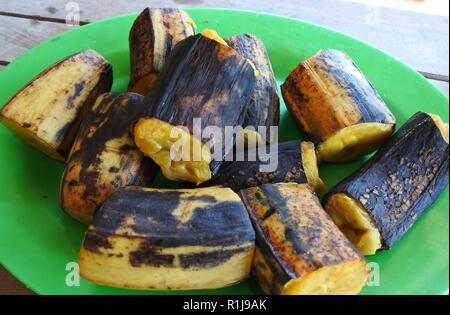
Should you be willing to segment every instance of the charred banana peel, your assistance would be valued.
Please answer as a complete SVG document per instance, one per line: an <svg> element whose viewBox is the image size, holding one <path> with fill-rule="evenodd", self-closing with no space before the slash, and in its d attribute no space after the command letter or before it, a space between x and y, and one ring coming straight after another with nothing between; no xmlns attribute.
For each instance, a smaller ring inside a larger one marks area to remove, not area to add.
<svg viewBox="0 0 450 315"><path fill-rule="evenodd" d="M133 93L107 93L100 96L93 107L87 111L81 124L79 132L67 161L62 178L60 195L62 208L76 219L84 223L90 223L94 213L98 208L111 193L120 187L128 185L146 185L151 183L158 169L157 165L143 155L134 143L129 133L129 127L132 121L141 116L145 108L141 104L143 97Z"/></svg>
<svg viewBox="0 0 450 315"><path fill-rule="evenodd" d="M263 135L268 142L270 142L269 126L278 126L279 120L279 113L280 109L279 98L277 90L277 85L272 67L265 46L257 37L250 34L242 34L224 38L228 45L236 50L244 57L251 61L257 71L255 88L253 93L243 125L244 128L251 126L256 130L259 126L263 126L267 128L267 132Z"/></svg>
<svg viewBox="0 0 450 315"><path fill-rule="evenodd" d="M248 214L238 196L228 188L213 187L190 190L176 190L130 187L116 190L97 212L94 219L85 236L78 260L81 276L96 283L117 287L144 289L165 289L169 290L212 288L227 286L248 279L254 251L255 236Z"/></svg>
<svg viewBox="0 0 450 315"><path fill-rule="evenodd" d="M252 266L252 275L256 278L264 293L269 294L358 294L368 279L369 271L366 260L351 244L326 214L313 190L307 184L285 183L278 184L267 184L242 190L241 197L247 209L256 232L256 245L255 254Z"/></svg>
<svg viewBox="0 0 450 315"><path fill-rule="evenodd" d="M35 77L5 104L0 113L0 121L7 127L29 144L38 149L50 157L59 160L65 160L70 150L78 129L85 108L91 106L99 95L110 90L112 83L112 67L103 57L93 50L86 50L68 57L49 67Z"/></svg>
<svg viewBox="0 0 450 315"><path fill-rule="evenodd" d="M130 79L128 90L142 95L146 95L152 86L163 66L168 55L176 44L187 37L195 34L195 25L192 20L186 12L176 9L171 8L155 9L146 8L136 19L130 31L129 38L131 68Z"/></svg>
<svg viewBox="0 0 450 315"><path fill-rule="evenodd" d="M396 121L387 106L371 84L346 54L335 50L324 50L300 64L293 70L281 87L283 97L290 111L309 138L316 144L321 160L331 162L344 162L357 159L366 154L374 151L387 141L394 130Z"/></svg>
<svg viewBox="0 0 450 315"><path fill-rule="evenodd" d="M199 34L187 38L176 45L166 62L153 88L143 102L149 109L146 117L139 119L134 128L134 140L143 153L153 159L160 167L165 177L172 180L183 180L199 184L208 180L216 173L223 159L228 153L227 148L233 148L235 137L222 138L220 152L213 152L215 139L213 134L202 132L203 128L211 126L221 131L221 137L225 135L224 126L241 126L255 85L254 71L245 58L231 48L205 36ZM200 134L194 134L194 119L198 119ZM220 158L213 159L214 153L221 154Z"/></svg>
<svg viewBox="0 0 450 315"><path fill-rule="evenodd" d="M291 182L302 183L309 183L314 190L318 192L324 189L324 184L320 178L317 166L318 162L313 142L303 142L296 140L276 144L270 145L269 149L255 148L244 153L244 160L228 161L224 162L219 171L211 180L203 184L204 186L219 185L228 187L237 192L243 189L266 183ZM268 154L262 158L260 154L261 151Z"/></svg>
<svg viewBox="0 0 450 315"><path fill-rule="evenodd" d="M324 207L349 240L364 254L368 255L373 254L379 249L392 247L411 227L414 223L438 197L448 184L449 159L448 124L443 123L439 116L418 112L406 122L388 142L369 160L356 172L335 186L324 198Z"/></svg>

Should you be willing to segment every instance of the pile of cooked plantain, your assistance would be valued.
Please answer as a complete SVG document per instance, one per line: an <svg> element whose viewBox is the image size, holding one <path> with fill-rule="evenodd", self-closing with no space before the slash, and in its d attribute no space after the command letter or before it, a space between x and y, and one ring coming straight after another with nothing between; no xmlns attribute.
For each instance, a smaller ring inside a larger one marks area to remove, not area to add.
<svg viewBox="0 0 450 315"><path fill-rule="evenodd" d="M306 141L294 140L279 143L269 135L268 129L279 124L280 103L274 73L264 44L256 36L245 34L222 38L212 29L196 34L194 22L187 13L177 9L147 9L137 17L131 28L129 37L131 69L128 91L112 93L112 65L95 50L86 50L63 59L36 76L4 105L0 112L0 121L24 140L52 158L65 162L60 191L61 207L73 218L89 225L78 258L81 276L95 283L123 288L172 290L216 288L235 284L253 276L265 294L358 294L365 284L370 272L365 256L391 248L432 204L448 184L449 154L449 126L436 115L420 112L411 117L393 136L396 119L382 98L348 55L338 50L324 50L297 65L281 86L282 96L288 109L306 135ZM317 195L326 187L319 176L319 161L339 163L355 160L378 150L361 168L328 191L321 203ZM220 149L212 145L216 139L213 134L195 134L195 118L224 132L227 126L246 128L244 132L222 141ZM264 149L278 149L277 169L262 172L260 168L273 162L259 157L257 150L249 145L251 141ZM155 188L151 186L160 170L167 179L182 182L180 189ZM174 159L173 148L180 143L191 149L186 159ZM243 159L230 161L226 157L243 141ZM263 134L256 131L259 126L267 127Z"/></svg>

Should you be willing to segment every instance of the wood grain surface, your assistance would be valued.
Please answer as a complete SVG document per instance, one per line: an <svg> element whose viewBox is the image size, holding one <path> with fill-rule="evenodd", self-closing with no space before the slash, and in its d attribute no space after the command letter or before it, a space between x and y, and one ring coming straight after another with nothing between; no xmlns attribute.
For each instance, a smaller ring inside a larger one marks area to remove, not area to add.
<svg viewBox="0 0 450 315"><path fill-rule="evenodd" d="M100 0L95 1L77 0L81 21L89 22L113 16L142 10L145 6L160 7L218 7L260 11L295 18L329 27L365 41L387 52L417 70L447 76L449 75L449 18L387 8L370 6L364 4L333 0L281 0L277 1L267 0L184 0L120 1ZM16 0L0 0L0 14L13 14L27 18L64 21L71 11L67 6L68 0L42 0L38 1ZM65 30L59 23L41 21L39 27L34 27L28 30L27 36L22 39L18 36L4 37L0 38L0 60L10 61L14 58L13 47L30 48L35 44L30 38L42 39L49 34L56 34ZM2 34L9 29L9 36L15 29L15 21L10 19L0 21ZM25 32L20 26L17 33Z"/></svg>

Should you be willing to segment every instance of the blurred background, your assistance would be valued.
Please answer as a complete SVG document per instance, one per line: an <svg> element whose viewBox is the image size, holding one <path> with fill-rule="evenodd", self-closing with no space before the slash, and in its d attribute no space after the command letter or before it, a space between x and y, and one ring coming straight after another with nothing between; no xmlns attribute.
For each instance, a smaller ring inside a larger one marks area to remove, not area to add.
<svg viewBox="0 0 450 315"><path fill-rule="evenodd" d="M423 13L436 15L449 16L449 0L347 0L345 1L363 3L399 9L406 10L414 11Z"/></svg>
<svg viewBox="0 0 450 315"><path fill-rule="evenodd" d="M139 11L146 6L153 7L212 7L251 10L286 16L325 26L347 34L367 42L385 51L434 80L440 82L448 82L449 52L449 0L267 0L123 0L119 1L105 0L92 1L88 0L0 0L0 68L31 47L48 38L56 35L72 27L117 15ZM437 83L442 90L448 94L448 84Z"/></svg>

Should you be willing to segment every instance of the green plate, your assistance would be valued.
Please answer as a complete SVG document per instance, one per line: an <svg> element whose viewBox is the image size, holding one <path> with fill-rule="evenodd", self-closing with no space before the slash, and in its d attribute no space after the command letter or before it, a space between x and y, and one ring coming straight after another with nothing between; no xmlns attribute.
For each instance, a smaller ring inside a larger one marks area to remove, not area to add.
<svg viewBox="0 0 450 315"><path fill-rule="evenodd" d="M15 276L37 293L48 294L103 294L168 293L159 291L140 291L110 288L96 285L82 279L79 286L66 286L66 264L75 261L86 227L74 221L60 209L58 199L59 183L64 165L52 160L25 144L2 125L0 129L0 174L1 178L0 201L0 262ZM196 22L199 31L205 28L214 28L223 36L246 32L255 34L262 39L267 47L279 84L296 65L321 49L332 48L343 50L350 55L369 78L393 111L400 125L418 110L436 113L448 122L448 98L416 72L388 55L368 45L349 37L327 29L299 21L270 15L248 12L213 9L189 9L188 11ZM380 273L379 286L368 286L363 290L363 294L448 294L449 280L449 206L448 187L435 204L392 249L367 258L372 262L378 263ZM101 21L77 28L53 38L26 52L0 72L0 105L4 103L34 76L51 64L68 55L92 47L103 55L113 64L114 78L113 91L125 91L128 82L129 68L128 33L136 14L131 14ZM320 166L321 176L329 188L362 164L361 160L350 164L340 165L325 165ZM188 293L217 294L250 294L259 292L254 283L248 282L222 289L193 291ZM282 103L280 140L293 139L302 136Z"/></svg>

